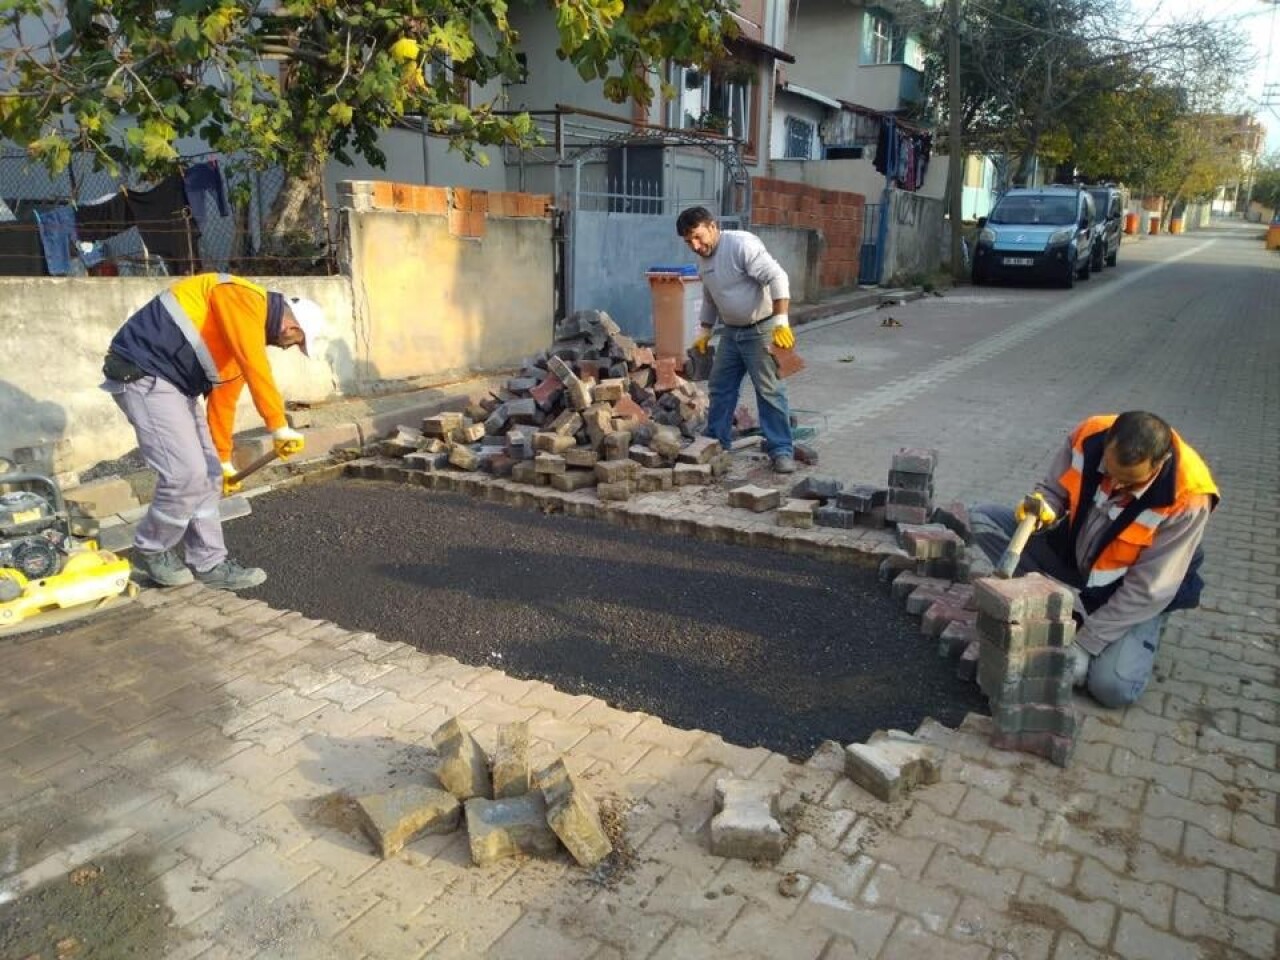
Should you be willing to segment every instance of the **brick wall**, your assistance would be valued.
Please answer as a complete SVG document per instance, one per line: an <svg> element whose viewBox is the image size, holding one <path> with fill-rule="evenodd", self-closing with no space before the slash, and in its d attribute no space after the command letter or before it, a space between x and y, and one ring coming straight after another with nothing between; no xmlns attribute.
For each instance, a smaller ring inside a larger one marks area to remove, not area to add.
<svg viewBox="0 0 1280 960"><path fill-rule="evenodd" d="M865 212L865 199L863 195L851 192L816 188L799 183L769 178L752 178L752 222L756 224L799 227L821 231L824 242L818 270L819 286L824 292L857 285Z"/></svg>
<svg viewBox="0 0 1280 960"><path fill-rule="evenodd" d="M468 188L417 185L379 181L348 181L339 187L341 204L365 211L386 211L429 214L448 217L450 236L477 238L485 236L487 217L516 218L542 218L548 216L552 195L480 190Z"/></svg>

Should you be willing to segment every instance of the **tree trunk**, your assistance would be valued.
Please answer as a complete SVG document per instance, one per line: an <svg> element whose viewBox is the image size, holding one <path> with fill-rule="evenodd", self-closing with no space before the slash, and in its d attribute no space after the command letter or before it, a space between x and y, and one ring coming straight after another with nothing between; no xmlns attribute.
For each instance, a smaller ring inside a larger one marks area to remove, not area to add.
<svg viewBox="0 0 1280 960"><path fill-rule="evenodd" d="M273 273L285 275L328 273L329 240L323 189L324 160L317 160L310 163L303 173L286 175L280 190L273 199L263 227L263 248L260 253Z"/></svg>

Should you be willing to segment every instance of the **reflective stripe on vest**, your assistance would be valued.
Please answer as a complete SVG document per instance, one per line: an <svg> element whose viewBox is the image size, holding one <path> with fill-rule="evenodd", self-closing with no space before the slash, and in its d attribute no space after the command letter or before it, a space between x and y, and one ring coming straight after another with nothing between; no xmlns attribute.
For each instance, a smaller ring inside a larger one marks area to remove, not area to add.
<svg viewBox="0 0 1280 960"><path fill-rule="evenodd" d="M159 301L192 348L201 367L210 384L219 384L219 373L207 345L191 319L171 291L166 291L159 296Z"/></svg>
<svg viewBox="0 0 1280 960"><path fill-rule="evenodd" d="M1142 510L1122 532L1103 547L1086 579L1086 589L1112 586L1123 578L1133 560L1153 542L1159 526L1169 518L1184 511L1189 497L1206 494L1216 503L1218 492L1211 475L1197 453L1174 432L1173 440L1178 468L1176 501L1166 507L1150 507ZM1085 442L1110 427L1117 417L1112 415L1088 418L1072 434L1071 464L1058 479L1067 492L1070 522L1074 524L1084 489ZM1110 502L1111 498L1099 486L1093 496L1093 506L1106 512L1108 519L1114 523L1124 511L1125 507Z"/></svg>

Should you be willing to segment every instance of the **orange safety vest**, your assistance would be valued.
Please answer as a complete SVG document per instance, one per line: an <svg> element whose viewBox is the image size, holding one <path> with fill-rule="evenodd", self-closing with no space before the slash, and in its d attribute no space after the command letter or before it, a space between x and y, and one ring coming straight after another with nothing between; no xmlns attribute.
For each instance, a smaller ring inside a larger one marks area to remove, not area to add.
<svg viewBox="0 0 1280 960"><path fill-rule="evenodd" d="M1087 608L1094 609L1116 590L1131 565L1137 561L1144 549L1151 545L1162 523L1210 497L1212 510L1221 497L1209 469L1197 452L1173 432L1172 456L1141 497L1124 507L1107 505L1110 497L1103 489L1099 472L1107 432L1118 415L1091 416L1076 427L1071 436L1071 463L1057 479L1068 495L1068 521L1054 530L1059 559L1070 559L1074 568L1075 546L1089 504L1108 510L1112 525L1104 534L1097 553L1087 570L1078 570L1076 586L1081 588Z"/></svg>

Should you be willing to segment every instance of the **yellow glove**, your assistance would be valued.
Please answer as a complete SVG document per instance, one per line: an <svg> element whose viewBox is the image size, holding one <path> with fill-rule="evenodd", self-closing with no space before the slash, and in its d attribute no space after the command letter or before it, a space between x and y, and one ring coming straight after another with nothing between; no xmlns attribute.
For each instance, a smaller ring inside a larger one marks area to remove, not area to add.
<svg viewBox="0 0 1280 960"><path fill-rule="evenodd" d="M1019 503L1014 512L1015 519L1019 524L1029 515L1036 517L1036 531L1040 530L1052 525L1057 518L1055 511L1049 506L1041 493L1034 493L1026 497Z"/></svg>
<svg viewBox="0 0 1280 960"><path fill-rule="evenodd" d="M705 354L712 336L712 330L703 326L702 331L693 343L693 349L700 354Z"/></svg>
<svg viewBox="0 0 1280 960"><path fill-rule="evenodd" d="M273 439L275 452L282 460L302 452L304 445L304 438L302 434L286 426L273 431Z"/></svg>
<svg viewBox="0 0 1280 960"><path fill-rule="evenodd" d="M221 462L222 476L222 495L225 497L230 496L238 492L243 488L241 483L233 483L230 478L236 474L237 470L233 463L227 462Z"/></svg>
<svg viewBox="0 0 1280 960"><path fill-rule="evenodd" d="M774 316L773 341L774 345L783 349L790 349L794 347L795 341L794 334L789 325L789 317L785 314L778 314Z"/></svg>

